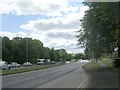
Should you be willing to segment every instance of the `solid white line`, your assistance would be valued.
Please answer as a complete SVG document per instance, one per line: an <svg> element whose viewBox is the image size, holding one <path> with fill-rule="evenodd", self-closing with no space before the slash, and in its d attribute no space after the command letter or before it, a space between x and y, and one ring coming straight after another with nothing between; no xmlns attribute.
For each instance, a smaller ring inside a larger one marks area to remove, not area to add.
<svg viewBox="0 0 120 90"><path fill-rule="evenodd" d="M77 89L78 90L80 89L78 88L84 88L87 83L87 81L88 79L86 74L82 71L83 79L82 83L81 83ZM83 63L82 67L84 65Z"/></svg>
<svg viewBox="0 0 120 90"><path fill-rule="evenodd" d="M83 87L84 84L86 80L84 72L82 72L83 77L83 81L82 82L79 86L78 89Z"/></svg>
<svg viewBox="0 0 120 90"><path fill-rule="evenodd" d="M85 76L85 81L82 88L86 88L85 87L87 83L88 79L86 74L84 74Z"/></svg>

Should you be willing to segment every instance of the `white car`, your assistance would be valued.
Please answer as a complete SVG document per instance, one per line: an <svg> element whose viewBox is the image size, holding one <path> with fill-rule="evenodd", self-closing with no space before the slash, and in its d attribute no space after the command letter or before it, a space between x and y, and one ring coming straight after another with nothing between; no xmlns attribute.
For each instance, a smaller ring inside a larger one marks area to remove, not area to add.
<svg viewBox="0 0 120 90"><path fill-rule="evenodd" d="M70 63L70 61L66 61L66 63Z"/></svg>
<svg viewBox="0 0 120 90"><path fill-rule="evenodd" d="M7 62L5 61L0 61L0 69L5 70L5 69L9 69L11 67L9 67Z"/></svg>
<svg viewBox="0 0 120 90"><path fill-rule="evenodd" d="M12 62L11 65L12 68L21 67L19 66L21 65L16 62Z"/></svg>
<svg viewBox="0 0 120 90"><path fill-rule="evenodd" d="M22 66L32 66L32 63L28 62L26 62L22 64L24 65Z"/></svg>
<svg viewBox="0 0 120 90"><path fill-rule="evenodd" d="M53 61L51 61L51 64L55 64L55 62Z"/></svg>

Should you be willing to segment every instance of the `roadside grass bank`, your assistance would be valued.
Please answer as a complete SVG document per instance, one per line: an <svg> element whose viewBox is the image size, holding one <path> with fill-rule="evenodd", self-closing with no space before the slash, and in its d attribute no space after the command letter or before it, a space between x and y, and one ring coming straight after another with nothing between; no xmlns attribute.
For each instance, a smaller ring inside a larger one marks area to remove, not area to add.
<svg viewBox="0 0 120 90"><path fill-rule="evenodd" d="M105 59L98 60L100 61L98 62L93 63L91 62L90 62L84 65L83 68L86 70L98 70L103 68L100 64L99 62L101 62L101 63L105 65L107 69L116 70L118 69L116 68L115 68L113 64L113 60L109 58Z"/></svg>
<svg viewBox="0 0 120 90"><path fill-rule="evenodd" d="M56 63L58 64L48 65L43 65L36 67L28 67L16 69L13 69L1 70L2 72L2 76L7 75L19 73L28 72L36 70L41 70L42 69L54 67L62 65L66 65L63 63Z"/></svg>
<svg viewBox="0 0 120 90"><path fill-rule="evenodd" d="M86 88L102 88L102 90L104 90L106 88L117 88L118 86L118 74L117 70L113 70L113 68L111 68L110 63L106 61L101 61L108 66L104 67L103 67L98 63L94 63L90 62L84 65L83 68L85 71L88 77L88 82L87 80L88 84L87 83Z"/></svg>
<svg viewBox="0 0 120 90"><path fill-rule="evenodd" d="M115 68L113 65L113 60L111 59L103 59L100 61L108 67L111 68Z"/></svg>
<svg viewBox="0 0 120 90"><path fill-rule="evenodd" d="M84 69L89 71L90 70L97 70L101 68L102 67L98 64L100 63L94 63L90 62L84 65L83 66Z"/></svg>

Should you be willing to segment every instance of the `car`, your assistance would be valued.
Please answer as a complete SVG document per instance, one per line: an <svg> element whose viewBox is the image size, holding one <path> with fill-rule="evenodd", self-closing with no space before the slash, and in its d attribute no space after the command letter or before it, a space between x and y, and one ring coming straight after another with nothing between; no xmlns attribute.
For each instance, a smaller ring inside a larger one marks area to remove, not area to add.
<svg viewBox="0 0 120 90"><path fill-rule="evenodd" d="M8 64L9 69L13 68L12 67L12 65L10 64Z"/></svg>
<svg viewBox="0 0 120 90"><path fill-rule="evenodd" d="M0 69L5 70L5 69L9 69L11 67L9 67L7 62L6 61L2 61L1 59L0 64Z"/></svg>
<svg viewBox="0 0 120 90"><path fill-rule="evenodd" d="M20 67L20 66L21 65L16 62L12 62L11 64L11 68L15 68Z"/></svg>
<svg viewBox="0 0 120 90"><path fill-rule="evenodd" d="M46 59L46 64L52 64L52 63L50 59Z"/></svg>
<svg viewBox="0 0 120 90"><path fill-rule="evenodd" d="M70 61L66 61L67 64L71 62Z"/></svg>
<svg viewBox="0 0 120 90"><path fill-rule="evenodd" d="M32 66L32 63L28 62L24 62L23 65L24 67L28 66Z"/></svg>
<svg viewBox="0 0 120 90"><path fill-rule="evenodd" d="M51 61L51 64L55 64L55 62L53 61Z"/></svg>

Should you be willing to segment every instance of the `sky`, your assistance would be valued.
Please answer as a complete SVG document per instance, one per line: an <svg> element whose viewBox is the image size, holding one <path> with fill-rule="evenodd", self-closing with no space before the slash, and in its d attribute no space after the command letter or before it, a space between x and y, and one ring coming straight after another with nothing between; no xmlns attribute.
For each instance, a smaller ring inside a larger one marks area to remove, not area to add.
<svg viewBox="0 0 120 90"><path fill-rule="evenodd" d="M56 49L67 49L65 50L69 53L82 53L84 50L84 48L80 48L77 44L78 42L76 37L75 36L80 28L80 24L79 20L84 16L86 10L88 10L88 7L83 5L82 2L84 0L79 0L79 2L76 0L75 1L71 0L0 0L0 28L1 28L0 32L0 36L6 36L10 38L11 39L15 37L29 37L35 39L39 39L45 45L43 46L51 48L53 47Z"/></svg>

